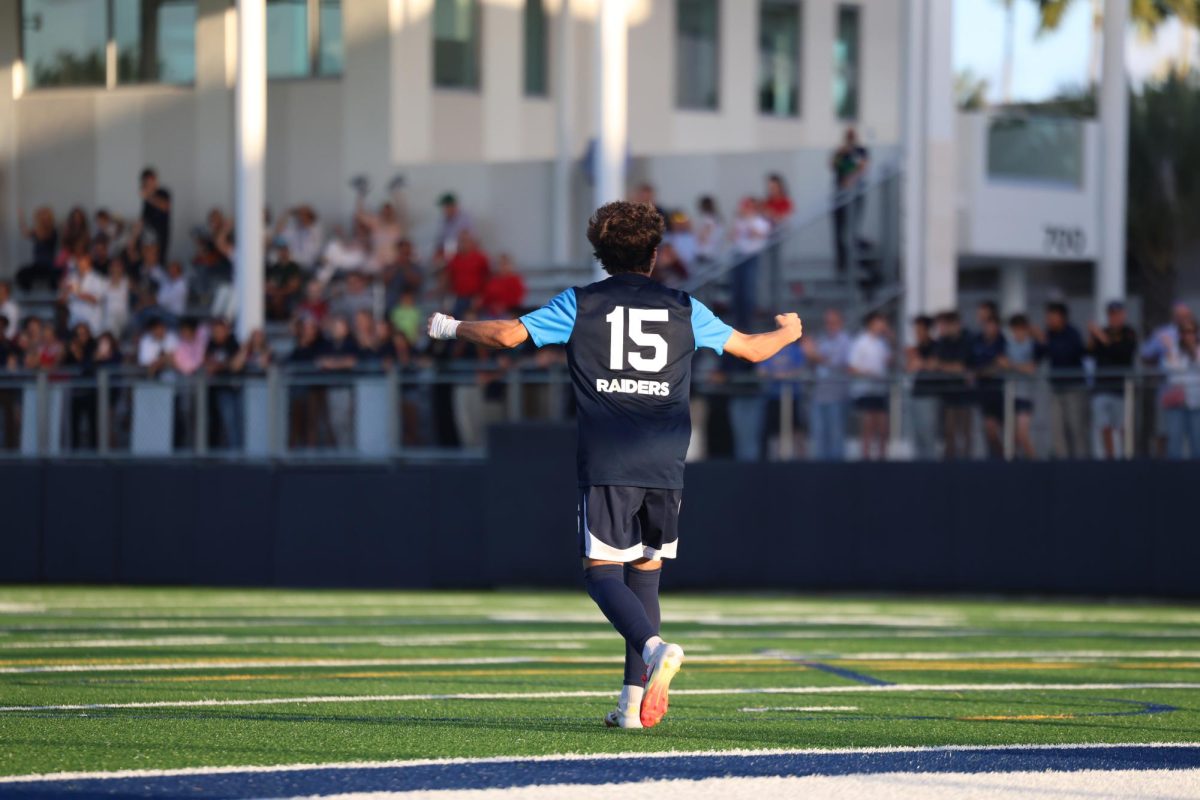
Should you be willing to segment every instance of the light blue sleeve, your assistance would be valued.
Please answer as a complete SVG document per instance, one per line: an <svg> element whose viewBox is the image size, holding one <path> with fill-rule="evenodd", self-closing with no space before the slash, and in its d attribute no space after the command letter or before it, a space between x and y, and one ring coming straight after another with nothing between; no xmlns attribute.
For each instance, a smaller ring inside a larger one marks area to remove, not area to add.
<svg viewBox="0 0 1200 800"><path fill-rule="evenodd" d="M566 344L571 336L575 322L577 310L577 303L574 289L567 289L555 297L546 305L520 318L535 345L540 348L548 345Z"/></svg>
<svg viewBox="0 0 1200 800"><path fill-rule="evenodd" d="M692 325L696 350L706 346L719 354L723 353L725 345L733 333L733 328L719 319L699 300L692 298Z"/></svg>

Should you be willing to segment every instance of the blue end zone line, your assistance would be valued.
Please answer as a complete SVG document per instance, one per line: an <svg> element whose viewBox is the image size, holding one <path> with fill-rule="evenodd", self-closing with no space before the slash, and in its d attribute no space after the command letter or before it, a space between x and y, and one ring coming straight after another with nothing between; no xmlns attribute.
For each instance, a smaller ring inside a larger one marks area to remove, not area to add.
<svg viewBox="0 0 1200 800"><path fill-rule="evenodd" d="M794 660L803 666L867 685L876 686L890 686L895 684L891 682L845 668L820 662L803 660Z"/></svg>
<svg viewBox="0 0 1200 800"><path fill-rule="evenodd" d="M806 751L778 753L635 755L431 762L392 766L349 765L217 772L94 778L65 778L0 784L0 793L6 798L38 798L67 796L77 798L159 798L185 796L201 798L239 798L330 795L350 793L513 788L540 785L598 785L624 781L661 780L695 780L726 777L776 777L835 776L889 773L978 773L1107 770L1167 770L1200 769L1200 744L1172 745L1107 745L1059 746L959 747L865 751Z"/></svg>

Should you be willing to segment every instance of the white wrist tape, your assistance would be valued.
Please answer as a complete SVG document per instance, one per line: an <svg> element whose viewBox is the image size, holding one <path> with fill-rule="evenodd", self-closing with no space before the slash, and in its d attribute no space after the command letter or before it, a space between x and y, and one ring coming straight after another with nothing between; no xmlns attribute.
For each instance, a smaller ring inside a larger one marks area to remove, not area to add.
<svg viewBox="0 0 1200 800"><path fill-rule="evenodd" d="M437 340L452 340L456 338L457 332L460 322L440 312L434 314L430 322L429 332L430 338Z"/></svg>

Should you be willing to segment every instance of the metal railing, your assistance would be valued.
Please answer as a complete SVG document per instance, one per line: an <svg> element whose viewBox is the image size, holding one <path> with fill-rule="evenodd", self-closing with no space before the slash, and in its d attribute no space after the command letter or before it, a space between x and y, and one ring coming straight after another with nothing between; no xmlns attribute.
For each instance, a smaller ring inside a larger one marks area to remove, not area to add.
<svg viewBox="0 0 1200 800"><path fill-rule="evenodd" d="M342 372L276 367L257 374L222 376L168 374L152 378L134 369L101 370L91 375L70 372L0 373L0 458L458 459L483 457L488 425L501 422L572 420L573 399L564 364L537 362L519 364L466 362ZM1155 370L1009 375L974 380L895 374L868 380L801 372L780 378L752 372L727 373L711 362L698 364L692 392L694 430L689 459L857 459L863 456L862 426L868 412L887 422L884 455L887 459L988 458L1005 459L1200 456L1200 375L1172 376Z"/></svg>

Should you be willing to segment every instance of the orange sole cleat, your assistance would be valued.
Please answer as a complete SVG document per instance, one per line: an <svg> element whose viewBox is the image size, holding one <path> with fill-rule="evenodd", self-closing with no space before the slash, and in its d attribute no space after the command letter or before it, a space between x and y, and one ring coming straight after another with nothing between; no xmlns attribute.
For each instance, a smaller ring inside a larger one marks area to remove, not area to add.
<svg viewBox="0 0 1200 800"><path fill-rule="evenodd" d="M682 667L684 659L684 652L679 646L672 644L662 644L649 669L649 676L640 710L640 719L643 727L649 728L658 724L668 711L669 699L668 695L670 683Z"/></svg>

